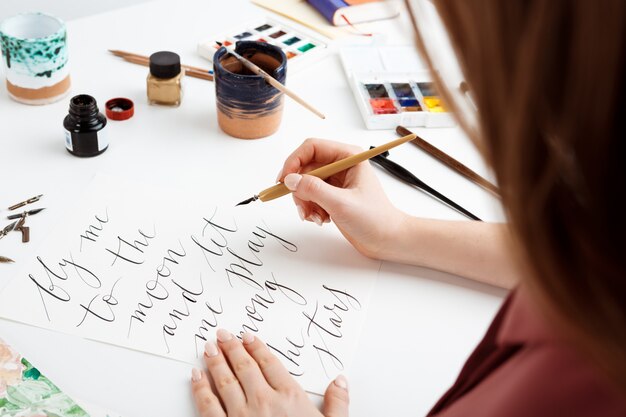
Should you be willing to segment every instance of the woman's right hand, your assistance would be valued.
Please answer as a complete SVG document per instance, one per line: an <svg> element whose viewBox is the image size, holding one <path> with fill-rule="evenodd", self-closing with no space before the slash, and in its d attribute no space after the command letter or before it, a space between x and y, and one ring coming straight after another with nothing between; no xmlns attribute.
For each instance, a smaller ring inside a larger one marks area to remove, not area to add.
<svg viewBox="0 0 626 417"><path fill-rule="evenodd" d="M364 162L322 181L318 178L301 174L361 152L358 147L320 139L308 139L288 157L278 178L293 192L293 197L302 218L320 224L332 220L350 243L360 252L368 257L426 267L464 276L482 282L507 288L512 287L518 280L519 271L511 257L509 232L505 225L466 221L449 221L411 217L393 206L385 194L369 163Z"/></svg>
<svg viewBox="0 0 626 417"><path fill-rule="evenodd" d="M303 174L312 170L363 151L359 147L321 139L306 139L287 159L276 181L283 181L291 191L301 218L321 225L332 220L350 243L360 252L366 256L380 259L386 257L389 244L402 229L402 223L407 216L391 204L384 192L370 165L364 162L330 177L324 181L318 178Z"/></svg>

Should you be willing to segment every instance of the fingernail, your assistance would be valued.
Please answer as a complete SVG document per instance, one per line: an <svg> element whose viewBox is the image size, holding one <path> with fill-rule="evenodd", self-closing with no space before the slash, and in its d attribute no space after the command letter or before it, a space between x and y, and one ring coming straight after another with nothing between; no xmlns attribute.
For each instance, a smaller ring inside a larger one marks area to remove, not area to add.
<svg viewBox="0 0 626 417"><path fill-rule="evenodd" d="M338 375L334 381L334 382L336 386L347 391L348 389L348 384L347 379L342 375Z"/></svg>
<svg viewBox="0 0 626 417"><path fill-rule="evenodd" d="M191 378L193 382L198 382L201 380L202 376L202 375L201 371L196 368L193 368L192 370L192 374Z"/></svg>
<svg viewBox="0 0 626 417"><path fill-rule="evenodd" d="M318 226L322 226L323 222L320 216L316 213L312 213L310 217L312 221L316 223Z"/></svg>
<svg viewBox="0 0 626 417"><path fill-rule="evenodd" d="M329 217L325 219L324 222L325 223L330 223L331 221L330 217Z"/></svg>
<svg viewBox="0 0 626 417"><path fill-rule="evenodd" d="M294 191L297 189L298 185L302 178L303 177L299 174L291 173L293 174L288 174L284 179L284 183L286 186L290 191Z"/></svg>
<svg viewBox="0 0 626 417"><path fill-rule="evenodd" d="M223 329L219 329L217 332L217 337L218 341L222 342L226 342L231 340L233 337L231 333Z"/></svg>
<svg viewBox="0 0 626 417"><path fill-rule="evenodd" d="M218 350L216 344L213 342L210 341L205 344L205 352L208 357L213 357L218 355Z"/></svg>
<svg viewBox="0 0 626 417"><path fill-rule="evenodd" d="M281 178L283 173L283 169L281 169L278 174L276 178L276 182L278 183L279 182Z"/></svg>
<svg viewBox="0 0 626 417"><path fill-rule="evenodd" d="M251 344L253 341L254 343L255 338L253 334L246 332L245 331L242 335L242 342L245 344Z"/></svg>
<svg viewBox="0 0 626 417"><path fill-rule="evenodd" d="M304 211L302 207L298 205L297 208L299 216L303 222L305 220L305 216Z"/></svg>

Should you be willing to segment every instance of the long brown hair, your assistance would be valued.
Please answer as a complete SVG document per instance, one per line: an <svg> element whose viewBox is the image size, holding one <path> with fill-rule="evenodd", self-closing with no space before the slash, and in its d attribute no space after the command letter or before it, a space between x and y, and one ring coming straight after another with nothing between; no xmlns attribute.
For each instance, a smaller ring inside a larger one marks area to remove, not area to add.
<svg viewBox="0 0 626 417"><path fill-rule="evenodd" d="M516 0L435 0L434 4L447 31L478 110L478 130L468 129L496 174L510 226L528 273L525 281L549 314L563 324L575 341L626 391L626 213L623 206L626 184L626 1ZM427 57L428 48L418 30L418 44ZM453 111L456 107L448 89L441 87Z"/></svg>

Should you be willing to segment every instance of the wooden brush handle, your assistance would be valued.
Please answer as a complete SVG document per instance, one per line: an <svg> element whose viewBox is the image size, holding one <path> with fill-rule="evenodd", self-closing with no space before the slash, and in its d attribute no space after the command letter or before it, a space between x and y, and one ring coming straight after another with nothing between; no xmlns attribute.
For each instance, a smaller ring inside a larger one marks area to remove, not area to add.
<svg viewBox="0 0 626 417"><path fill-rule="evenodd" d="M316 169L305 174L317 177L323 180L333 175L345 170L382 153L400 145L415 139L416 135L412 133L408 135L395 140L388 143L351 156ZM287 194L291 192L282 182L260 192L258 197L262 201L269 201Z"/></svg>
<svg viewBox="0 0 626 417"><path fill-rule="evenodd" d="M181 68L185 70L185 75L187 76L213 81L214 78L212 74L209 73L209 70L185 65L181 65ZM145 66L149 66L149 58L135 55L130 55L121 57L128 62L136 64Z"/></svg>
<svg viewBox="0 0 626 417"><path fill-rule="evenodd" d="M493 184L460 162L418 136L411 142L450 168L490 192L499 197L499 189ZM395 131L400 135L407 135L412 132L403 126L398 126Z"/></svg>
<svg viewBox="0 0 626 417"><path fill-rule="evenodd" d="M191 77L208 80L208 81L212 81L214 80L214 76L209 73L205 70L201 71L191 68L187 68L186 66L182 66L185 71L185 75Z"/></svg>
<svg viewBox="0 0 626 417"><path fill-rule="evenodd" d="M306 102L296 94L251 61L237 53L234 48L226 48L229 53L235 57L245 66L254 73L262 77L271 85L278 90L290 97L298 103L319 117L325 120L325 115Z"/></svg>

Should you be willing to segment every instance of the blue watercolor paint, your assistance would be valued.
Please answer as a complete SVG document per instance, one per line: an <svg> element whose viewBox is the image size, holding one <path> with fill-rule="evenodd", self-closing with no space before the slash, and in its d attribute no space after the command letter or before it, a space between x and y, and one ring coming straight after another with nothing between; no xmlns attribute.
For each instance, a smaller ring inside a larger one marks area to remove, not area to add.
<svg viewBox="0 0 626 417"><path fill-rule="evenodd" d="M415 98L401 98L397 101L399 102L401 107L421 107L419 104L418 100Z"/></svg>

